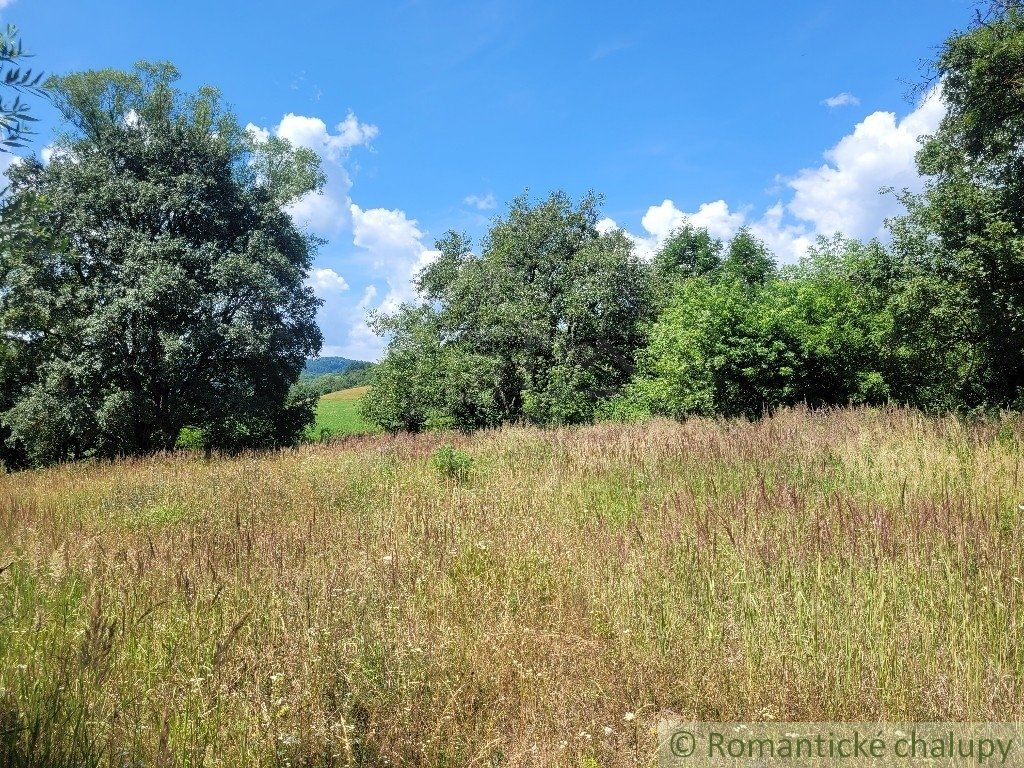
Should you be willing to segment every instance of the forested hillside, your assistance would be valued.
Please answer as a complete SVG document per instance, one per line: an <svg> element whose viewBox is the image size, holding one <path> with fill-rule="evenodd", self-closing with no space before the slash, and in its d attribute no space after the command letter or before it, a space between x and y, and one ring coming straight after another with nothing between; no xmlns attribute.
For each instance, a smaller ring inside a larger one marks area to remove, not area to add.
<svg viewBox="0 0 1024 768"><path fill-rule="evenodd" d="M352 360L344 357L336 356L327 356L308 359L303 368L301 376L306 377L318 376L325 374L338 374L343 373L354 367L361 367L369 364L364 361Z"/></svg>

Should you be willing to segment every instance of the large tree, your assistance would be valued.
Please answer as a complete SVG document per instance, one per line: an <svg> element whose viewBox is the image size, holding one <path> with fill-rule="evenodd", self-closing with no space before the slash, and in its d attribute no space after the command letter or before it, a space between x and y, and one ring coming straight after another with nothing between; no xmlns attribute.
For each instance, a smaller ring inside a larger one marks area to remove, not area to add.
<svg viewBox="0 0 1024 768"><path fill-rule="evenodd" d="M633 371L633 353L640 340L641 324L650 310L649 267L633 255L630 243L620 231L602 235L597 229L599 199L589 195L575 207L566 195L557 193L534 205L524 197L514 200L506 217L496 221L477 256L464 237L451 234L437 244L441 256L423 271L417 283L422 300L378 321L378 330L393 334L386 356L376 370L368 405L369 416L390 430L444 426L468 429L522 420L540 424L580 423L592 418L598 402L618 391Z"/></svg>
<svg viewBox="0 0 1024 768"><path fill-rule="evenodd" d="M919 169L929 180L922 195L905 195L908 214L892 223L897 257L894 266L902 288L894 292L892 303L898 317L892 345L918 351L914 366L921 371L914 398L923 404L955 407L1024 405L1024 187L1024 8L1018 0L994 3L969 31L952 36L943 46L935 69L948 110L936 134L928 138L917 156Z"/></svg>
<svg viewBox="0 0 1024 768"><path fill-rule="evenodd" d="M294 442L311 416L310 402L287 399L307 357L318 352L322 339L314 319L319 302L304 282L311 265L313 242L298 229L282 206L323 183L316 155L278 140L257 143L220 105L218 94L208 87L190 95L175 88L178 72L169 64L142 64L131 72L93 71L52 79L47 86L70 127L47 166L30 159L11 170L10 211L21 211L21 228L0 250L0 377L6 386L0 419L6 430L7 458L42 463L82 457L144 453L173 447L184 427L199 431L208 448L231 450Z"/></svg>

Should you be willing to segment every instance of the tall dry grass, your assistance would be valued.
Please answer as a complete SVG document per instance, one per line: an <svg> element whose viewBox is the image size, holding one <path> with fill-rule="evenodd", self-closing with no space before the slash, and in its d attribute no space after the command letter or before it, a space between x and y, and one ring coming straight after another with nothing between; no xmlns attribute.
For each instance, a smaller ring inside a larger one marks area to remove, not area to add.
<svg viewBox="0 0 1024 768"><path fill-rule="evenodd" d="M0 476L0 764L14 766L342 766L651 765L655 751L650 727L664 711L708 720L1022 719L1024 647L1021 455L1024 428L1008 420L974 424L898 410L789 411L756 423L698 420L546 431L510 429L467 437L440 435L362 438L289 452L211 461L176 456ZM475 458L465 483L440 477L429 456L448 440Z"/></svg>

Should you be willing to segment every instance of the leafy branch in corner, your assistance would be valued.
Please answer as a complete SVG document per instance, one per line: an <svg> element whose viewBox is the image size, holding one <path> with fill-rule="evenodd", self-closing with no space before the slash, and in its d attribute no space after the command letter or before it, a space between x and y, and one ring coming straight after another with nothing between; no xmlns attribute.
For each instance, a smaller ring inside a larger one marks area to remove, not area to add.
<svg viewBox="0 0 1024 768"><path fill-rule="evenodd" d="M4 31L0 31L0 83L14 93L12 99L0 91L0 152L6 152L26 146L24 139L33 133L31 123L36 122L23 98L25 94L43 95L42 82L44 75L24 66L24 60L32 56L25 50L17 27L9 24Z"/></svg>

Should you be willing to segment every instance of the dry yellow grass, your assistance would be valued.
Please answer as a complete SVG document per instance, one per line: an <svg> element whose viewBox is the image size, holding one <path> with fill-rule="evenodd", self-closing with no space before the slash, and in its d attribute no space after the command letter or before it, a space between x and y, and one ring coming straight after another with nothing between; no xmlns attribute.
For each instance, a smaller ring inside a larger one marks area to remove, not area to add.
<svg viewBox="0 0 1024 768"><path fill-rule="evenodd" d="M326 394L321 397L321 400L332 401L349 401L362 399L369 392L369 386L364 386L354 387Z"/></svg>
<svg viewBox="0 0 1024 768"><path fill-rule="evenodd" d="M466 437L443 435L364 437L282 453L212 461L175 457L69 467L0 477L0 636L0 759L12 765L623 766L652 764L651 726L663 711L700 719L1021 719L1023 712L1021 427L1008 421L974 425L902 411L842 410L824 413L786 411L755 424L701 420L555 430L509 429ZM475 458L471 474L462 484L440 478L428 457L449 440Z"/></svg>

